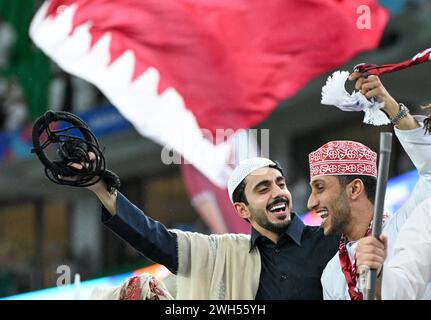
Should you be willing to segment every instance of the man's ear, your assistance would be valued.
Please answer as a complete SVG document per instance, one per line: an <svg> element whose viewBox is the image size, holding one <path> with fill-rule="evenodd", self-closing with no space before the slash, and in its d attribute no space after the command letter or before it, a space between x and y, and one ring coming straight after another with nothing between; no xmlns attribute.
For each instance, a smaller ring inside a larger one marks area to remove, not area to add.
<svg viewBox="0 0 431 320"><path fill-rule="evenodd" d="M361 195L365 193L365 188L362 180L360 179L354 179L348 186L347 193L348 191L348 196L353 200L354 200L358 199Z"/></svg>
<svg viewBox="0 0 431 320"><path fill-rule="evenodd" d="M250 215L249 211L245 203L241 202L235 202L234 205L235 210L238 215L242 218L244 219L248 219Z"/></svg>

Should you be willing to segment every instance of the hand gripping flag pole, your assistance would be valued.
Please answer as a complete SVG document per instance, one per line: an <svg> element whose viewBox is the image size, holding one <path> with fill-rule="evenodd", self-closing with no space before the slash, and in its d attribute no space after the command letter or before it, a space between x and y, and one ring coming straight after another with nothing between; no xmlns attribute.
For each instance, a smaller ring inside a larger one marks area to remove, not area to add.
<svg viewBox="0 0 431 320"><path fill-rule="evenodd" d="M386 188L387 184L389 170L391 150L392 140L392 133L386 132L380 132L380 141L379 162L374 211L374 215L372 229L372 236L379 239L382 229L382 224L384 205ZM359 278L360 276L360 283L365 283L365 286L362 286L364 296L364 300L375 300L375 287L377 276L377 270L371 270L368 268L361 268Z"/></svg>

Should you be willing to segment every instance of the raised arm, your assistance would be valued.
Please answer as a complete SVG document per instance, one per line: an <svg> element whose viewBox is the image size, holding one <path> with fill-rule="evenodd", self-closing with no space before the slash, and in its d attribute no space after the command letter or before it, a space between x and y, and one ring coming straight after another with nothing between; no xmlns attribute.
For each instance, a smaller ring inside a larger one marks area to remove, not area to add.
<svg viewBox="0 0 431 320"><path fill-rule="evenodd" d="M356 81L355 87L368 98L375 98L377 101L386 103L383 109L391 120L396 119L394 122L398 123L394 127L395 133L402 146L420 174L420 178L408 200L387 224L383 231L391 239L395 239L396 234L416 207L431 194L431 135L426 134L423 122L426 117L422 116L413 116L408 112L402 112L400 104L389 94L377 76L370 76L367 78L363 78L360 73L355 72L350 75L350 80ZM388 242L388 255L392 255L392 241Z"/></svg>
<svg viewBox="0 0 431 320"><path fill-rule="evenodd" d="M102 222L112 231L146 257L167 267L171 272L176 273L178 269L177 236L174 232L170 232L163 224L146 216L143 212L120 193L116 191L110 193L107 189L105 184L102 180L97 183L86 188L93 192L98 198L102 204ZM80 169L87 164L80 164L74 163L70 165L78 169ZM95 161L95 155L90 151L89 156L90 160ZM74 179L70 178L61 177L64 179Z"/></svg>

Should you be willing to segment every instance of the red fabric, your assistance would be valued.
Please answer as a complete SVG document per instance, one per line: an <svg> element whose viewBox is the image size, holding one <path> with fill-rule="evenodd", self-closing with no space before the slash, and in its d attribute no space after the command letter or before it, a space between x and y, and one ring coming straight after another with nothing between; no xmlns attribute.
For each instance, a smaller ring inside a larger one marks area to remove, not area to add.
<svg viewBox="0 0 431 320"><path fill-rule="evenodd" d="M279 101L295 94L313 78L346 62L360 52L372 49L377 46L388 19L388 12L374 0L305 0L299 1L277 0L265 1L257 0L50 0L47 14L49 18L54 18L66 6L73 5L77 7L72 22L74 30L85 23L91 23L90 33L92 46L106 33L111 33L110 54L110 65L128 49L134 53L136 60L131 82L152 66L160 72L159 93L171 86L181 95L200 127L215 133L216 129L232 129L249 128L261 122L273 111ZM249 232L233 210L225 190L219 189L208 182L204 182L217 196L221 212L226 215L225 220L232 232ZM357 23L360 16L357 12L358 7L366 5L371 10L371 29L358 29ZM201 176L195 180L207 180Z"/></svg>
<svg viewBox="0 0 431 320"><path fill-rule="evenodd" d="M292 96L312 79L320 74L347 62L358 53L376 47L388 19L388 12L374 0L309 0L297 1L275 0L267 1L254 0L51 0L47 15L54 18L63 5L77 5L77 11L73 18L73 28L91 21L92 45L107 32L111 32L112 40L110 47L111 63L127 50L133 50L137 59L131 82L151 66L155 67L161 74L159 89L160 93L171 85L181 94L187 106L193 113L200 127L209 129L214 132L216 128L247 128L257 124L267 117L281 99ZM356 24L361 15L357 13L358 6L367 5L371 12L371 29L359 29Z"/></svg>
<svg viewBox="0 0 431 320"><path fill-rule="evenodd" d="M149 283L150 291L152 293L154 301L155 300L160 300L160 297L166 297L166 293L162 289L158 287L158 280L156 279L151 279Z"/></svg>
<svg viewBox="0 0 431 320"><path fill-rule="evenodd" d="M405 69L431 60L431 48L424 50L411 59L399 63L391 64L378 65L372 64L362 64L355 66L355 71L361 72L367 75L379 75L393 72Z"/></svg>
<svg viewBox="0 0 431 320"><path fill-rule="evenodd" d="M141 279L138 277L132 277L127 280L126 284L122 286L119 300L142 300L143 298L141 295L142 288L141 287Z"/></svg>
<svg viewBox="0 0 431 320"><path fill-rule="evenodd" d="M363 300L363 294L356 289L357 281L358 274L357 272L356 261L352 264L350 260L346 245L348 241L347 236L343 235L340 240L339 247L339 258L342 270L348 285L348 290L351 300Z"/></svg>
<svg viewBox="0 0 431 320"><path fill-rule="evenodd" d="M162 288L158 287L158 280L155 278L151 278L149 281L149 288L150 290L149 297L142 296L142 287L145 282L143 283L141 278L138 276L133 276L128 279L122 286L120 291L120 295L119 300L159 300L166 297L166 294Z"/></svg>
<svg viewBox="0 0 431 320"><path fill-rule="evenodd" d="M367 175L377 177L377 154L366 146L360 143L352 141L331 141L309 154L310 178L323 175Z"/></svg>

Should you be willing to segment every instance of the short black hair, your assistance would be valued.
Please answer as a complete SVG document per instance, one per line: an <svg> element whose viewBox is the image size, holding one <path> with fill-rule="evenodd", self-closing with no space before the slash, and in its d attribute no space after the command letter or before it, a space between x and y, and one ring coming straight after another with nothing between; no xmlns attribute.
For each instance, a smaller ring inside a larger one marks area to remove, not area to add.
<svg viewBox="0 0 431 320"><path fill-rule="evenodd" d="M431 114L429 117L425 119L423 123L424 123L425 130L425 134L431 134Z"/></svg>
<svg viewBox="0 0 431 320"><path fill-rule="evenodd" d="M366 194L369 201L374 205L374 201L376 192L377 179L375 177L366 175L338 175L336 176L339 182L342 187L346 187L349 183L356 179L360 179L363 182Z"/></svg>
<svg viewBox="0 0 431 320"><path fill-rule="evenodd" d="M431 115L430 113L426 119L425 119L423 123L424 123L425 131L425 135L427 134L431 134ZM422 106L423 109L431 109L431 103L425 106Z"/></svg>
<svg viewBox="0 0 431 320"><path fill-rule="evenodd" d="M244 178L241 182L235 189L232 195L232 199L234 203L237 202L242 202L247 205L249 204L245 194L246 181L245 183L246 178ZM284 176L283 170L280 165L277 161L273 161L276 163L274 165L270 165L267 167L272 168L277 170Z"/></svg>

